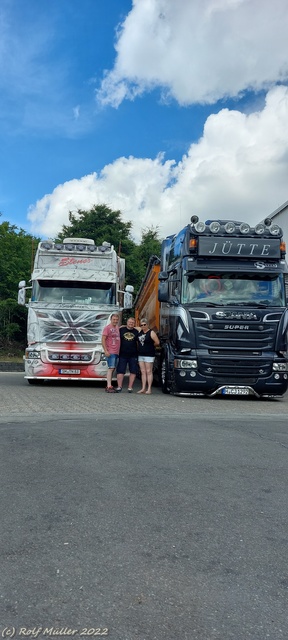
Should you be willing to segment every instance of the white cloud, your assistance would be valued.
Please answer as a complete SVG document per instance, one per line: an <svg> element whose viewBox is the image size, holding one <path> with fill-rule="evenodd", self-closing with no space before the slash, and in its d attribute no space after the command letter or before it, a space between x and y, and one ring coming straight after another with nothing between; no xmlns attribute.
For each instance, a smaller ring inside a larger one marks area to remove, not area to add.
<svg viewBox="0 0 288 640"><path fill-rule="evenodd" d="M106 71L101 87L96 96L102 104L110 104L116 108L126 98L130 100L155 87L161 87L163 92L173 97L182 105L197 103L213 103L228 96L237 96L247 89L259 90L268 88L276 81L285 82L288 77L287 45L288 15L286 0L211 0L133 0L133 8L119 29L116 45L117 56L114 67L110 72Z"/></svg>
<svg viewBox="0 0 288 640"><path fill-rule="evenodd" d="M141 237L141 228L158 225L162 237L176 232L189 221L192 214L197 214L203 220L208 218L237 219L255 223L269 214L287 200L288 156L288 87L280 86L268 91L264 109L247 115L226 109L209 116L205 124L202 139L191 145L188 153L178 164L159 155L155 160L147 158L123 157L104 167L99 176L95 173L60 185L30 208L28 215L33 232L47 237L56 235L64 224L68 223L69 210L88 209L95 204L106 204L113 209L121 210L124 221L133 221L133 235L137 241Z"/></svg>
<svg viewBox="0 0 288 640"><path fill-rule="evenodd" d="M80 107L78 104L77 106L73 108L73 115L75 120L78 120L80 116Z"/></svg>
<svg viewBox="0 0 288 640"><path fill-rule="evenodd" d="M45 196L29 209L28 218L31 222L33 232L50 237L55 236L64 224L68 224L69 211L76 213L78 209L88 210L95 204L106 204L113 209L122 211L124 221L133 220L133 233L137 239L141 236L141 229L155 224L155 212L159 207L159 197L171 179L174 163L170 161L165 161L161 155L155 159L119 158L113 163L105 166L99 176L95 173L85 176L78 180L74 179L56 187L52 193Z"/></svg>

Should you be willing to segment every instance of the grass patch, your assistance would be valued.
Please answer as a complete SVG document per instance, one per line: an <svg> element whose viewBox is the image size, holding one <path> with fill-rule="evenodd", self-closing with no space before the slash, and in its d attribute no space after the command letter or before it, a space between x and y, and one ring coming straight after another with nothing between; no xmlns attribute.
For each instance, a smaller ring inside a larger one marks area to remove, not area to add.
<svg viewBox="0 0 288 640"><path fill-rule="evenodd" d="M9 346L0 346L0 361L3 362L8 362L19 363L23 362L23 357L25 350L25 348L21 346L17 345L13 345Z"/></svg>

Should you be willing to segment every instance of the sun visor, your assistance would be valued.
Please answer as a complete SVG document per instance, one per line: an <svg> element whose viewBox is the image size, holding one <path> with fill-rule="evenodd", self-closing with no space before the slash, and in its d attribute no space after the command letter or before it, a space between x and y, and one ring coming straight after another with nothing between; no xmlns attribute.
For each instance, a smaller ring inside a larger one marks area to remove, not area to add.
<svg viewBox="0 0 288 640"><path fill-rule="evenodd" d="M210 273L216 271L220 273L235 272L260 273L259 272L272 274L279 273L287 273L288 271L286 262L284 260L278 261L254 259L256 260L237 260L237 263L234 259L217 260L217 258L207 260L203 259L187 258L183 262L183 267L190 273Z"/></svg>

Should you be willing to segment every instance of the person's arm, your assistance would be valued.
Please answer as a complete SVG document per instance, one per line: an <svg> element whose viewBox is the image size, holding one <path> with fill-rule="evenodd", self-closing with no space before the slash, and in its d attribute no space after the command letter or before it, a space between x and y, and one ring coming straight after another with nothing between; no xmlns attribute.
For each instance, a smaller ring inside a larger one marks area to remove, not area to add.
<svg viewBox="0 0 288 640"><path fill-rule="evenodd" d="M158 337L156 333L155 333L152 329L151 334L150 334L155 346L156 347L160 345L160 342Z"/></svg>
<svg viewBox="0 0 288 640"><path fill-rule="evenodd" d="M106 342L107 336L104 334L102 334L102 344L104 352L107 358L108 356L109 358L110 353L108 351L106 346Z"/></svg>

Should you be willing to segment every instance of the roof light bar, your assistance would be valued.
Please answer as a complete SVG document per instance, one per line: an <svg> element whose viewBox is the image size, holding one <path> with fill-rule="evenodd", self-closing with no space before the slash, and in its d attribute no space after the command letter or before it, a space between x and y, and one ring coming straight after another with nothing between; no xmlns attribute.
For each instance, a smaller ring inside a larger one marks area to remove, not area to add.
<svg viewBox="0 0 288 640"><path fill-rule="evenodd" d="M223 220L208 220L204 222L199 221L191 223L191 231L200 234L210 234L208 233L216 234L225 232L227 234L235 234L239 236L239 234L246 235L266 235L266 238L269 234L275 237L282 237L283 232L280 226L276 224L271 224L271 220L267 218L264 222L259 223L252 227L246 222L237 222L230 220L227 221ZM192 216L191 221L197 220L196 216Z"/></svg>

